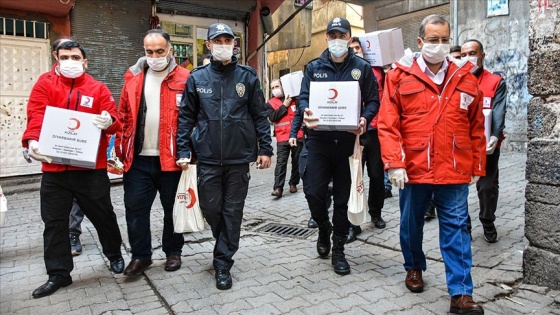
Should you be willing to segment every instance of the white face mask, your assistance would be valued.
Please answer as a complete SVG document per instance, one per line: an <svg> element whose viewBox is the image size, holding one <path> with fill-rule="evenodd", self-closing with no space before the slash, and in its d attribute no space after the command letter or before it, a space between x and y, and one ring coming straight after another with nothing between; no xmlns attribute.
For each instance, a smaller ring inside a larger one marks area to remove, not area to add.
<svg viewBox="0 0 560 315"><path fill-rule="evenodd" d="M233 50L234 46L232 45L222 45L212 44L212 55L215 60L223 62L229 60L233 55Z"/></svg>
<svg viewBox="0 0 560 315"><path fill-rule="evenodd" d="M348 52L348 42L347 40L339 39L336 39L328 41L328 47L329 51L334 57L339 58L343 56L344 54Z"/></svg>
<svg viewBox="0 0 560 315"><path fill-rule="evenodd" d="M469 71L472 73L474 73L478 69L478 65L477 60L478 62L478 56L469 56L465 58L467 59L466 60L472 63L474 67Z"/></svg>
<svg viewBox="0 0 560 315"><path fill-rule="evenodd" d="M356 55L362 58L363 58L363 53L356 53Z"/></svg>
<svg viewBox="0 0 560 315"><path fill-rule="evenodd" d="M273 89L272 90L272 94L276 97L280 98L284 96L284 95L281 89L277 88Z"/></svg>
<svg viewBox="0 0 560 315"><path fill-rule="evenodd" d="M442 62L445 58L445 57L449 52L449 44L434 44L424 43L422 47L422 55L426 61L432 64L436 64Z"/></svg>
<svg viewBox="0 0 560 315"><path fill-rule="evenodd" d="M61 75L65 77L74 79L75 78L79 77L85 72L84 65L83 61L79 61L73 60L67 59L69 60L60 60L59 63L59 67Z"/></svg>
<svg viewBox="0 0 560 315"><path fill-rule="evenodd" d="M151 70L158 72L163 70L166 68L170 61L168 57L170 50L168 50L168 52L165 56L156 58L148 57L147 58L147 63Z"/></svg>

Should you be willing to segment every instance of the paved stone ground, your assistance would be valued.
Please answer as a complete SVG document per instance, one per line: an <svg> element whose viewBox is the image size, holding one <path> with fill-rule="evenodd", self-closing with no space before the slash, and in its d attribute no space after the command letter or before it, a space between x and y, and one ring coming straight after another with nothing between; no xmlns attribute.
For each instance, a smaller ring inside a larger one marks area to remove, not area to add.
<svg viewBox="0 0 560 315"><path fill-rule="evenodd" d="M316 231L308 238L281 237L258 231L267 223L280 223L305 228L309 213L303 193L287 194L277 201L272 198L273 169L257 170L253 167L240 246L232 272L234 283L232 290L220 291L215 288L211 259L214 242L209 231L187 234L183 254L183 266L179 271L171 273L163 271L165 257L161 249L162 210L158 200L153 206L152 217L154 264L141 276L132 278L112 274L108 267L108 261L101 255L96 232L89 221L84 222L82 240L85 247L82 255L74 258L73 285L61 289L51 296L34 300L30 293L47 279L43 262L42 234L43 226L40 216L38 190L8 196L9 208L7 225L1 229L0 262L0 314L294 314L445 314L449 307L442 260L439 250L437 220L425 224L424 246L428 259L428 269L424 275L426 290L420 294L411 293L405 288L398 234L399 222L398 197L387 199L383 216L387 223L387 229L377 230L369 223L362 226L364 231L356 242L347 245L346 253L353 272L345 277L334 274L329 260L318 259L315 249ZM474 213L479 209L476 194L472 186L469 198L473 228L475 299L483 303L487 314L560 314L560 292L544 287L522 284L522 257L527 241L524 237L524 222L525 154L503 152L500 163L501 185L497 225L500 241L489 245L483 239L481 226ZM124 213L122 185L113 185L112 197L124 240L123 251L127 263L130 258Z"/></svg>

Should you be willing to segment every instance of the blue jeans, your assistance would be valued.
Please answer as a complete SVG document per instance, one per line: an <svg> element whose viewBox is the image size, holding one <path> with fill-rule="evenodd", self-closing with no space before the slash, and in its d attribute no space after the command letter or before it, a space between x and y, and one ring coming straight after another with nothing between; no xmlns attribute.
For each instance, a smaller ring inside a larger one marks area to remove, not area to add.
<svg viewBox="0 0 560 315"><path fill-rule="evenodd" d="M81 224L84 218L84 214L77 202L74 198L72 207L69 218L69 228L70 234L72 234L81 235L82 231L81 228Z"/></svg>
<svg viewBox="0 0 560 315"><path fill-rule="evenodd" d="M161 171L160 156L142 156L136 155L130 169L123 176L124 199L126 218L128 230L128 235L132 253L132 259L138 259L147 260L152 258L152 248L150 224L150 213L157 191L160 195L160 199L164 212L162 248L166 255L181 255L184 242L183 233L174 233L173 220L172 216L175 197L180 177L182 171Z"/></svg>
<svg viewBox="0 0 560 315"><path fill-rule="evenodd" d="M390 180L389 181L388 173L386 172L384 172L384 181L385 189L387 190L391 190L392 188L392 184Z"/></svg>
<svg viewBox="0 0 560 315"><path fill-rule="evenodd" d="M450 296L465 294L472 296L473 288L471 273L472 260L471 241L467 227L468 209L467 205L468 191L468 184L453 184L441 185L419 184L407 184L400 192L399 202L401 214L400 243L405 263L404 269L417 269L426 270L426 258L422 249L424 218L425 211L433 197L433 201L438 211L440 250L445 264L447 286Z"/></svg>

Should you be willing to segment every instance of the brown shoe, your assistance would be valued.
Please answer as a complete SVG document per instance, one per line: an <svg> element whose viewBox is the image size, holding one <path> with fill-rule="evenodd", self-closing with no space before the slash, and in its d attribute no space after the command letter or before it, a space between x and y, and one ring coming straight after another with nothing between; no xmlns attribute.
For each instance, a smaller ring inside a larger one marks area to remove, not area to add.
<svg viewBox="0 0 560 315"><path fill-rule="evenodd" d="M290 185L289 192L292 193L296 193L297 191L297 186L295 185Z"/></svg>
<svg viewBox="0 0 560 315"><path fill-rule="evenodd" d="M473 300L471 296L467 295L456 295L451 298L450 307L450 313L455 314L484 314L483 308Z"/></svg>
<svg viewBox="0 0 560 315"><path fill-rule="evenodd" d="M178 270L181 266L182 262L181 261L181 256L179 255L168 255L167 258L165 266L165 271L174 271Z"/></svg>
<svg viewBox="0 0 560 315"><path fill-rule="evenodd" d="M276 197L278 198L282 197L282 189L278 188L275 188L271 194L271 195Z"/></svg>
<svg viewBox="0 0 560 315"><path fill-rule="evenodd" d="M418 269L409 269L406 276L405 283L406 287L412 292L416 293L420 293L423 292L424 284L422 278L422 270Z"/></svg>
<svg viewBox="0 0 560 315"><path fill-rule="evenodd" d="M139 275L143 272L152 264L152 260L150 259L145 260L137 259L132 259L124 271L124 275L129 276L135 276Z"/></svg>

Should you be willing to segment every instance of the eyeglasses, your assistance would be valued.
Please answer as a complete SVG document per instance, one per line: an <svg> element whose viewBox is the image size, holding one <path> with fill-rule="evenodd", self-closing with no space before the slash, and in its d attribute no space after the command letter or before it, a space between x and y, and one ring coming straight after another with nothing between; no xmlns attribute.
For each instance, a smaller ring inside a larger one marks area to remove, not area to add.
<svg viewBox="0 0 560 315"><path fill-rule="evenodd" d="M448 37L439 38L435 37L430 37L432 38L424 38L423 41L428 43L431 44L437 44L441 42L443 44L449 44L452 40L452 38Z"/></svg>

